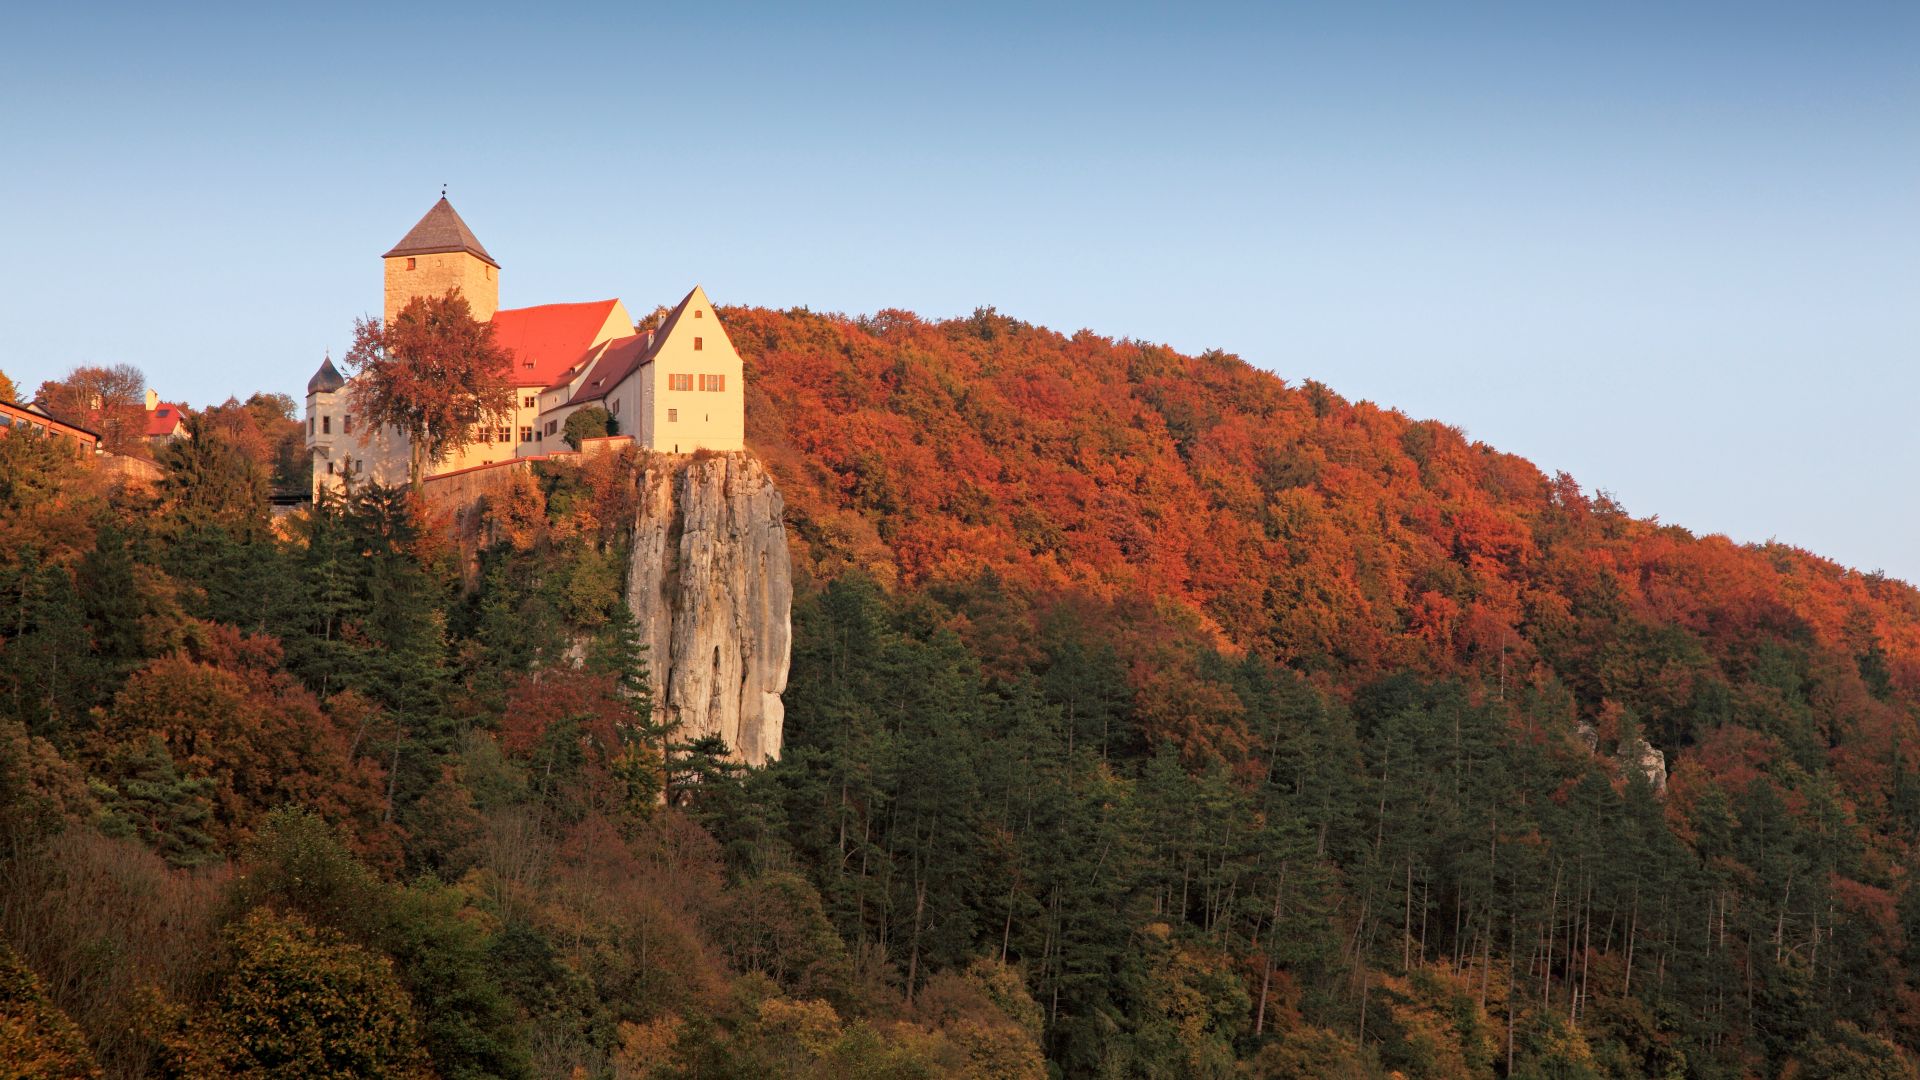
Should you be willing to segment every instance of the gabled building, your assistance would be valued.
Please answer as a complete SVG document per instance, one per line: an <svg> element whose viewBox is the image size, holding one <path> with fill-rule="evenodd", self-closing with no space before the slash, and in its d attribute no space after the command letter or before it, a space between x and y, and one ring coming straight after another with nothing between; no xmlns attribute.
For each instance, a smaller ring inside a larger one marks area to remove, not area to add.
<svg viewBox="0 0 1920 1080"><path fill-rule="evenodd" d="M496 339L511 356L509 376L516 389L513 415L479 431L464 451L431 467L430 475L567 450L562 438L568 415L593 404L606 408L621 434L647 449L673 454L744 449L742 364L704 291L697 286L654 328L638 329L620 299L499 309L499 265L443 196L384 258L384 318L390 322L415 297L435 297L457 287L477 318L493 322ZM355 429L349 384L327 359L308 384L308 442L313 455L315 488L338 485L347 474L393 485L406 481L409 455L399 432Z"/></svg>
<svg viewBox="0 0 1920 1080"><path fill-rule="evenodd" d="M186 436L186 409L183 405L161 401L155 389L147 389L145 400L146 413L144 435L148 442L157 446L171 440Z"/></svg>

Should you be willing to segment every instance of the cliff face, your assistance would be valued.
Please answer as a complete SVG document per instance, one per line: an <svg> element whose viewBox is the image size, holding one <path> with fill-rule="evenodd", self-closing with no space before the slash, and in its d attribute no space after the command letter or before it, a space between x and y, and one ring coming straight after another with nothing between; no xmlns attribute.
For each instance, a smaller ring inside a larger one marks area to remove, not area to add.
<svg viewBox="0 0 1920 1080"><path fill-rule="evenodd" d="M653 457L644 468L629 574L628 605L647 644L656 704L666 720L682 722L681 739L717 733L747 764L760 764L780 756L784 710L780 696L789 676L791 580L781 494L752 454L733 453L690 458Z"/></svg>

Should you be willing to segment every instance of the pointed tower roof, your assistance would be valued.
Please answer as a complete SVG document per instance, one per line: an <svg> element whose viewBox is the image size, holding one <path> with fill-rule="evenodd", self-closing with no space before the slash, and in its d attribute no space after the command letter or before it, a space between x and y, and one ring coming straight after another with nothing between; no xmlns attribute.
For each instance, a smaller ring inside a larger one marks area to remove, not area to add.
<svg viewBox="0 0 1920 1080"><path fill-rule="evenodd" d="M399 256L462 252L473 255L498 269L499 265L484 248L467 225L443 195L396 246L384 254L383 259Z"/></svg>
<svg viewBox="0 0 1920 1080"><path fill-rule="evenodd" d="M318 370L310 379L307 385L307 394L335 392L345 385L345 381L332 363L329 355Z"/></svg>

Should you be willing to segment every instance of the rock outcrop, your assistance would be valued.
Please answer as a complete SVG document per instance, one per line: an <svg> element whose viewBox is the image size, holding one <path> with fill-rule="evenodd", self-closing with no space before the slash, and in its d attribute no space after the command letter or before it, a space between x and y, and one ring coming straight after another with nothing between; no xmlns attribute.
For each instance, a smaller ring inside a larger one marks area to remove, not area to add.
<svg viewBox="0 0 1920 1080"><path fill-rule="evenodd" d="M1622 742L1617 754L1624 767L1640 771L1658 797L1665 797L1668 780L1668 769L1664 752L1654 747L1642 737Z"/></svg>
<svg viewBox="0 0 1920 1080"><path fill-rule="evenodd" d="M681 739L718 734L743 762L758 766L780 755L791 638L791 570L780 494L758 460L746 452L682 457L653 456L644 463L628 580L628 602L648 651L656 708L664 720L679 722Z"/></svg>

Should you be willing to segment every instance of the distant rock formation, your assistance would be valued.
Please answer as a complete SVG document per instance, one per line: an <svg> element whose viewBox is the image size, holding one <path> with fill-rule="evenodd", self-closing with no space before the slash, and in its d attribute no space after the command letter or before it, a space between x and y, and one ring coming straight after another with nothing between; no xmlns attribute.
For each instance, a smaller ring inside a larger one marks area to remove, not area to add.
<svg viewBox="0 0 1920 1080"><path fill-rule="evenodd" d="M1664 797L1667 789L1668 771L1664 752L1652 746L1644 737L1636 735L1620 741L1614 754L1623 771L1637 771L1647 780L1656 797ZM1600 752L1600 739L1598 729L1584 718L1576 721L1576 735L1587 748L1596 754Z"/></svg>
<svg viewBox="0 0 1920 1080"><path fill-rule="evenodd" d="M1618 749L1617 755L1624 768L1637 770L1645 777L1657 797L1664 797L1667 789L1668 771L1664 752L1654 747L1643 738L1637 737L1630 740L1624 740Z"/></svg>
<svg viewBox="0 0 1920 1080"><path fill-rule="evenodd" d="M628 605L647 644L656 706L665 720L680 722L682 740L717 733L747 765L764 764L780 755L791 640L791 574L781 495L758 460L746 452L678 457L655 456L644 461L628 579Z"/></svg>

